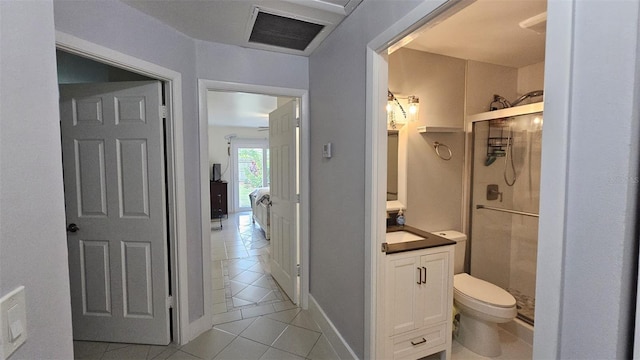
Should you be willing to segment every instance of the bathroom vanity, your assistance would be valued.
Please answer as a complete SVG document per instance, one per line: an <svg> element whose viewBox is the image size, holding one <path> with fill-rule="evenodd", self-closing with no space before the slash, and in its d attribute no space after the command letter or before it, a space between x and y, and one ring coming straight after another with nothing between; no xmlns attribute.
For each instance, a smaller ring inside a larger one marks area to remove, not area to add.
<svg viewBox="0 0 640 360"><path fill-rule="evenodd" d="M417 359L440 352L442 359L450 359L452 332L454 242L436 235L408 226L398 227L387 228L387 238L381 251L385 252L384 291L384 359Z"/></svg>

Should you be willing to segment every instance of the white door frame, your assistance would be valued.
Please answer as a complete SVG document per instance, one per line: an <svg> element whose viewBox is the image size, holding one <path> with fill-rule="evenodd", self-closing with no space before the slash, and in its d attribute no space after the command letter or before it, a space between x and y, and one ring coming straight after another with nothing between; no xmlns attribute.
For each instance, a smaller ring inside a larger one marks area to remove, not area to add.
<svg viewBox="0 0 640 360"><path fill-rule="evenodd" d="M573 13L576 0L549 1L548 10L547 34L554 33L547 37L546 64L554 64L545 68L545 117L551 119L543 134L543 153L555 154L542 164L541 189L545 195L540 198L540 214L538 244L538 261L544 261L544 266L538 265L536 292L536 303L546 311L536 313L536 330L534 336L534 358L557 358L559 349L561 292L563 261L566 179L566 170L568 163L567 142L568 144L570 102ZM384 325L378 296L379 270L382 255L378 249L385 240L386 230L384 224L386 184L386 113L384 109L387 94L388 76L387 50L395 46L413 32L437 17L452 14L472 0L431 1L426 0L367 44L367 55L366 114L367 118L366 141L365 227L365 239L370 239L365 245L365 292L370 295L365 297L365 358L377 358L377 344L381 344Z"/></svg>
<svg viewBox="0 0 640 360"><path fill-rule="evenodd" d="M212 319L213 311L211 298L210 223L210 209L207 195L209 191L208 129L207 91L225 91L242 92L300 98L300 147L299 151L300 165L299 169L300 187L300 224L299 235L300 277L300 307L308 309L309 287L309 161L309 91L305 89L279 87L199 79L198 81L199 97L200 158L201 168L202 222L203 246L203 270L205 306L205 318Z"/></svg>
<svg viewBox="0 0 640 360"><path fill-rule="evenodd" d="M186 227L186 209L185 196L183 130L182 103L182 77L180 73L85 40L60 31L56 31L56 47L61 50L103 63L137 73L163 81L167 84L167 103L170 114L168 121L170 136L167 146L167 168L168 202L169 206L168 219L171 225L169 235L171 256L169 260L173 274L172 281L172 292L174 301L173 328L173 342L182 345L190 341L194 333L190 328L188 303L188 283Z"/></svg>
<svg viewBox="0 0 640 360"><path fill-rule="evenodd" d="M269 148L269 139L252 139L234 138L231 142L231 156L229 169L231 170L230 177L230 184L232 201L231 202L231 208L230 212L236 212L240 209L237 203L239 193L239 189L237 185L238 175L239 177L237 163L238 159L237 152L238 148L257 147L263 148L263 153L264 155L264 150ZM263 160L263 180L264 178L264 173L266 169L266 156ZM264 187L264 180L263 185Z"/></svg>

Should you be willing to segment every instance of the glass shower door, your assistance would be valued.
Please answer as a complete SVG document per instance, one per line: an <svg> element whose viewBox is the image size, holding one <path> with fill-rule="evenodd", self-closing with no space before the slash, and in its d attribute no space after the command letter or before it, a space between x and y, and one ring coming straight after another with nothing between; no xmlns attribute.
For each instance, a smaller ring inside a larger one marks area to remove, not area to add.
<svg viewBox="0 0 640 360"><path fill-rule="evenodd" d="M536 269L537 256L538 214L540 179L542 112L538 113L475 122L473 128L473 157L471 231L470 235L471 251L470 271L473 276L486 280L507 290L516 298L518 307L518 317L532 325L534 321Z"/></svg>

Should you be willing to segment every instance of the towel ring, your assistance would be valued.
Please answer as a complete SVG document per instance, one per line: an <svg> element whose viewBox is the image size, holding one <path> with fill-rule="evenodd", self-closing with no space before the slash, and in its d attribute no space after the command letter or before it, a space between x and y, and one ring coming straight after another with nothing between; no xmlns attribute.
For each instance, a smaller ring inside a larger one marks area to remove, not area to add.
<svg viewBox="0 0 640 360"><path fill-rule="evenodd" d="M450 148L446 145L438 142L434 142L433 146L434 146L435 151L438 156L439 157L444 160L450 160L452 157L452 152ZM448 153L448 156L442 156L444 155L440 153L440 147L441 147L445 148Z"/></svg>

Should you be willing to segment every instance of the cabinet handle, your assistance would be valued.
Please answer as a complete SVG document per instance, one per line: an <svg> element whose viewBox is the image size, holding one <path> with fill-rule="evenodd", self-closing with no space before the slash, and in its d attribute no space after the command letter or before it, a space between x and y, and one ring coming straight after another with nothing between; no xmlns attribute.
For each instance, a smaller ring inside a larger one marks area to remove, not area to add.
<svg viewBox="0 0 640 360"><path fill-rule="evenodd" d="M425 268L423 265L422 269L424 270L424 280L421 282L424 284L426 284L427 272L426 266Z"/></svg>
<svg viewBox="0 0 640 360"><path fill-rule="evenodd" d="M417 284L421 284L422 282L422 272L420 268L418 267L417 266L418 274L418 279Z"/></svg>
<svg viewBox="0 0 640 360"><path fill-rule="evenodd" d="M414 346L425 343L428 341L423 337L421 341L417 342L411 341L411 344Z"/></svg>

